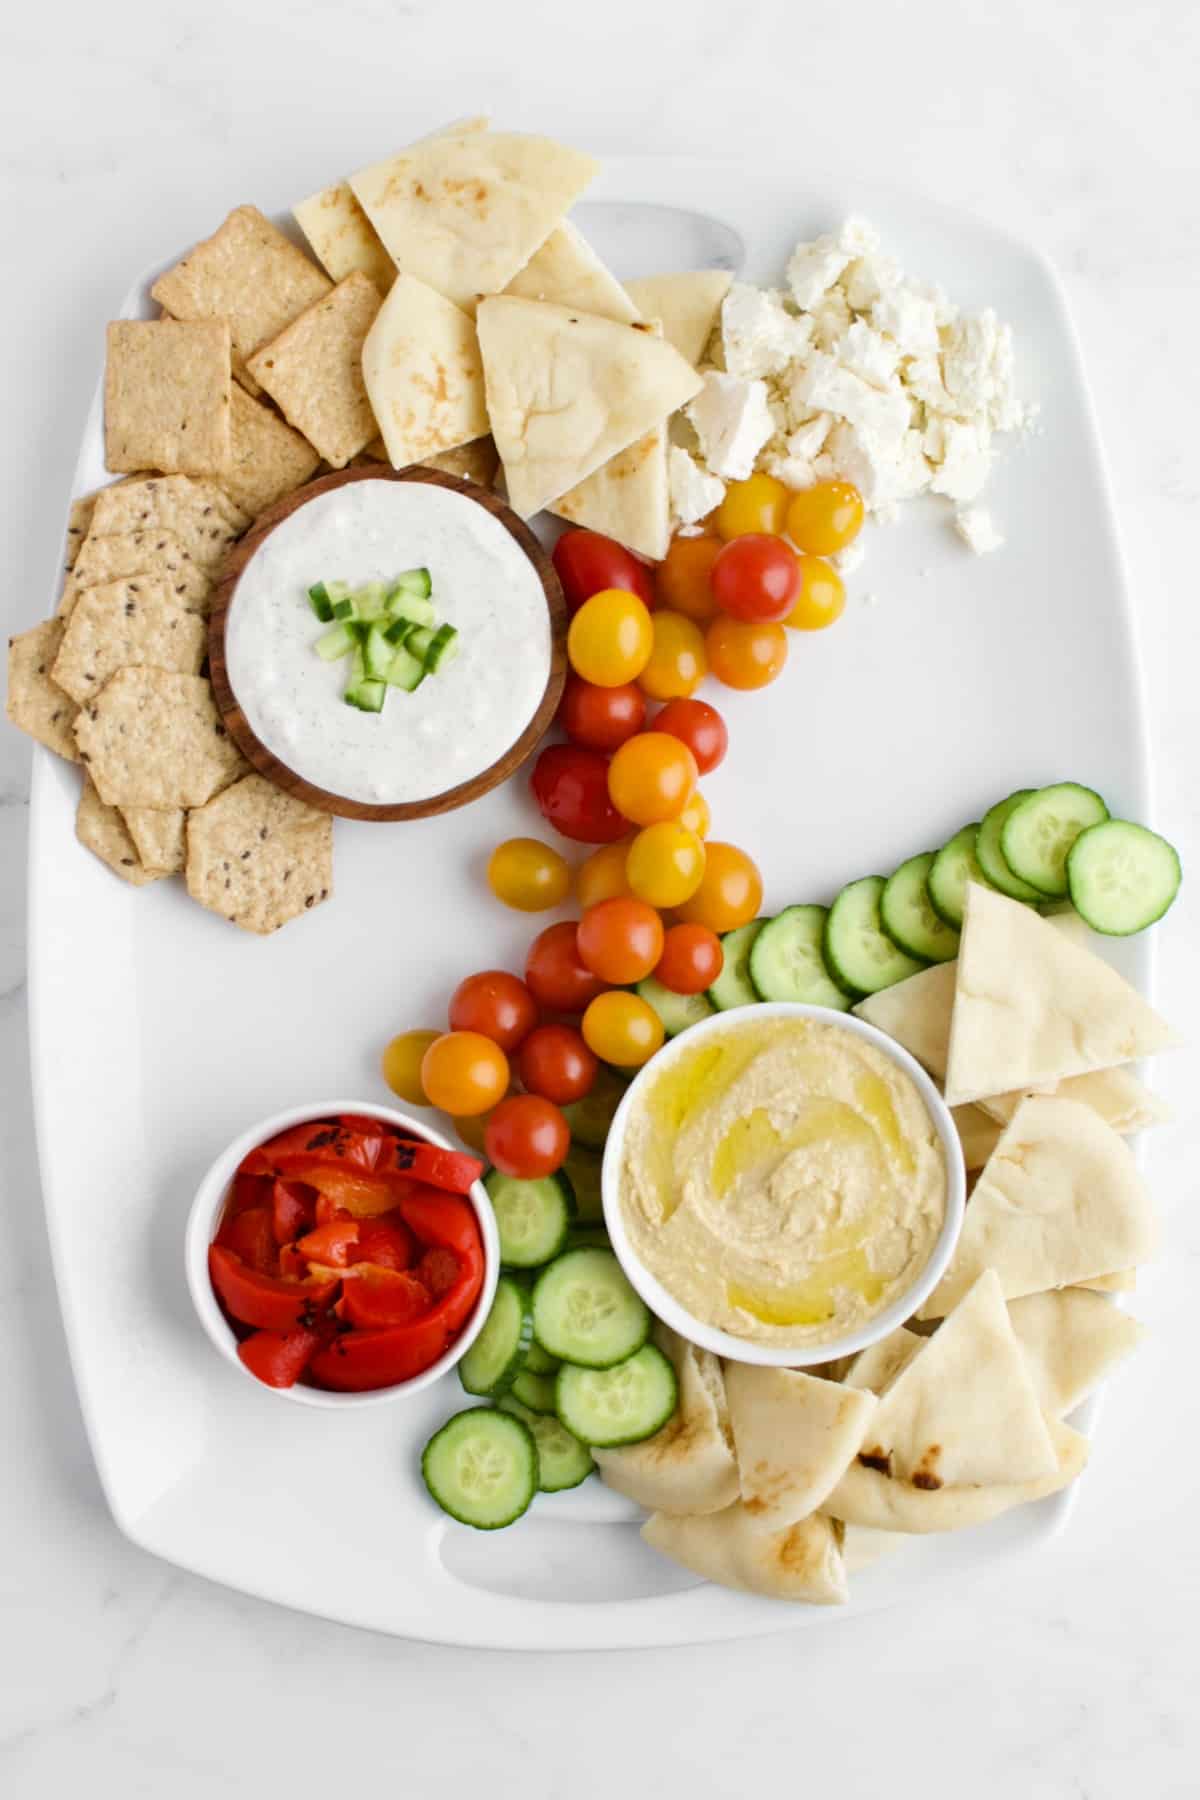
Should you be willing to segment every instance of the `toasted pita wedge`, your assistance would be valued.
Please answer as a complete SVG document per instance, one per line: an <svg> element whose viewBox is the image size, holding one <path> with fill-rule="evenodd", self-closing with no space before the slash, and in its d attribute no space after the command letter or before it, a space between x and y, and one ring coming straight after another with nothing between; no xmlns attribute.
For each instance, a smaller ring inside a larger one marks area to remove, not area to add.
<svg viewBox="0 0 1200 1800"><path fill-rule="evenodd" d="M637 307L570 220L564 220L552 230L523 269L519 270L503 291L510 296L553 303L629 324L640 317Z"/></svg>
<svg viewBox="0 0 1200 1800"><path fill-rule="evenodd" d="M945 1074L956 977L956 962L935 965L863 1000L852 1009L854 1013L890 1036L910 1052L935 1079L941 1080Z"/></svg>
<svg viewBox="0 0 1200 1800"><path fill-rule="evenodd" d="M626 283L626 290L642 317L661 320L665 337L693 366L698 363L719 316L722 303L732 283L733 275L727 271L707 270L649 277Z"/></svg>
<svg viewBox="0 0 1200 1800"><path fill-rule="evenodd" d="M852 1359L842 1379L845 1386L871 1391L881 1398L928 1340L902 1325L884 1338L869 1346Z"/></svg>
<svg viewBox="0 0 1200 1800"><path fill-rule="evenodd" d="M876 1402L873 1395L809 1375L802 1371L729 1362L725 1370L726 1391L738 1465L742 1503L747 1513L767 1528L776 1529L797 1523L811 1514L834 1487L861 1444Z"/></svg>
<svg viewBox="0 0 1200 1800"><path fill-rule="evenodd" d="M645 326L620 324L553 305L501 296L481 302L477 319L491 426L504 467L510 503L524 518L553 502L652 430L699 389L699 378L677 352Z"/></svg>
<svg viewBox="0 0 1200 1800"><path fill-rule="evenodd" d="M1113 1365L1131 1352L1145 1334L1144 1326L1100 1294L1074 1288L1029 1295L1011 1302L1008 1310L1013 1329L1024 1353L1043 1412L1054 1418L1063 1418L1092 1393Z"/></svg>
<svg viewBox="0 0 1200 1800"><path fill-rule="evenodd" d="M420 141L397 156L351 176L349 185L396 265L470 312L480 295L500 293L529 260L599 170L592 158L542 137L469 130Z"/></svg>
<svg viewBox="0 0 1200 1800"><path fill-rule="evenodd" d="M973 883L968 885L946 1075L946 1099L952 1106L1133 1061L1171 1046L1176 1040L1165 1022L1110 965L1022 904Z"/></svg>
<svg viewBox="0 0 1200 1800"><path fill-rule="evenodd" d="M997 1144L1002 1133L1002 1126L978 1105L967 1105L952 1109L952 1116L963 1152L965 1166L968 1171L981 1169L989 1159Z"/></svg>
<svg viewBox="0 0 1200 1800"><path fill-rule="evenodd" d="M1135 1291L1137 1283L1137 1269L1125 1269L1074 1284L1080 1288L1101 1293L1121 1293Z"/></svg>
<svg viewBox="0 0 1200 1800"><path fill-rule="evenodd" d="M652 1547L689 1570L721 1586L787 1600L827 1604L844 1603L848 1595L839 1531L830 1520L817 1515L778 1531L767 1530L738 1502L722 1511L702 1517L679 1517L657 1512L643 1526L642 1537Z"/></svg>
<svg viewBox="0 0 1200 1800"><path fill-rule="evenodd" d="M1171 1119L1171 1110L1125 1068L1117 1067L1066 1078L1051 1090L1059 1097L1076 1100L1088 1105L1121 1135L1130 1135ZM979 1109L1004 1125L1010 1123L1026 1093L1016 1091L983 1099L978 1103Z"/></svg>
<svg viewBox="0 0 1200 1800"><path fill-rule="evenodd" d="M885 1556L904 1546L907 1540L905 1534L854 1525L843 1525L842 1551L847 1575L851 1576L873 1565Z"/></svg>
<svg viewBox="0 0 1200 1800"><path fill-rule="evenodd" d="M667 466L667 436L665 426L658 426L556 500L550 510L568 522L609 536L651 561L662 561L670 543L670 505Z"/></svg>
<svg viewBox="0 0 1200 1800"><path fill-rule="evenodd" d="M362 351L363 378L392 466L401 468L482 437L488 429L482 368L474 325L466 313L422 282L402 273L396 279L367 334Z"/></svg>
<svg viewBox="0 0 1200 1800"><path fill-rule="evenodd" d="M1156 1233L1150 1198L1127 1144L1089 1107L1053 1096L1034 1096L1023 1102L975 1187L950 1267L921 1309L920 1318L939 1318L952 1311L985 1270L994 1271L1006 1299L1071 1285L1147 1260L1154 1252Z"/></svg>
<svg viewBox="0 0 1200 1800"><path fill-rule="evenodd" d="M679 1387L678 1411L653 1438L618 1449L596 1449L593 1454L606 1484L644 1506L677 1515L711 1514L729 1506L738 1498L739 1488L721 1365L716 1356L689 1343L659 1323L653 1338L675 1366Z"/></svg>

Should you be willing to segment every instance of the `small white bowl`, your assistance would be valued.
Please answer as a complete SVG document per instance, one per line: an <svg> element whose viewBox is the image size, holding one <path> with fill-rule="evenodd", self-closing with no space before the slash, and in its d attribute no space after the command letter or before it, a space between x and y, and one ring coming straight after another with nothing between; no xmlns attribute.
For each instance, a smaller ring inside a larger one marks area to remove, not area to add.
<svg viewBox="0 0 1200 1800"><path fill-rule="evenodd" d="M479 1222L485 1257L484 1283L473 1312L456 1340L433 1365L405 1382L362 1392L335 1392L298 1383L289 1388L273 1389L258 1380L237 1356L238 1340L227 1322L213 1290L208 1271L208 1253L235 1173L248 1152L293 1126L345 1114L373 1117L412 1137L444 1149L457 1148L431 1127L387 1106L357 1099L299 1105L253 1124L221 1152L201 1180L188 1216L185 1240L185 1259L188 1287L201 1325L218 1352L262 1393L270 1393L309 1406L340 1409L355 1408L406 1398L432 1385L458 1363L477 1336L488 1315L495 1293L500 1263L498 1235L491 1204L481 1182L475 1182L468 1196Z"/></svg>
<svg viewBox="0 0 1200 1800"><path fill-rule="evenodd" d="M636 1076L618 1107L607 1138L602 1169L602 1200L608 1232L615 1252L629 1280L656 1316L682 1337L728 1360L761 1365L798 1367L820 1364L857 1353L907 1321L933 1289L949 1264L961 1227L965 1204L965 1170L960 1141L949 1110L929 1076L906 1050L868 1023L854 1016L822 1007L785 1002L775 1002L720 1013L686 1030L666 1045ZM702 1040L767 1018L807 1018L837 1027L870 1042L911 1078L928 1110L943 1148L947 1173L946 1215L931 1255L912 1285L857 1330L816 1342L781 1345L760 1345L704 1322L691 1315L640 1261L629 1242L620 1204L620 1172L629 1117L647 1086L674 1060Z"/></svg>

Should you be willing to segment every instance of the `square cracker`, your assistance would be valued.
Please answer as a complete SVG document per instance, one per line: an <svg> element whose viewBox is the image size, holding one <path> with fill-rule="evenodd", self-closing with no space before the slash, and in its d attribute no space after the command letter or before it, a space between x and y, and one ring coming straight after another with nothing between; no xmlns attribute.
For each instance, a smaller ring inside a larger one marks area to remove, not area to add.
<svg viewBox="0 0 1200 1800"><path fill-rule="evenodd" d="M132 472L146 469L202 475L224 473L230 460L231 344L228 321L118 320L108 325L104 407L106 467L117 472Z"/></svg>
<svg viewBox="0 0 1200 1800"><path fill-rule="evenodd" d="M162 530L172 532L193 562L210 574L219 567L231 545L250 523L249 515L214 482L174 475L141 477L107 488L96 497L90 535L100 537L141 530Z"/></svg>
<svg viewBox="0 0 1200 1800"><path fill-rule="evenodd" d="M341 468L376 436L378 428L364 386L361 366L363 343L381 305L379 293L367 277L355 271L249 360L252 375L280 407L290 424L303 434L333 468Z"/></svg>
<svg viewBox="0 0 1200 1800"><path fill-rule="evenodd" d="M201 806L224 785L243 760L219 719L210 683L202 677L146 667L130 667L119 670L75 721L74 730L81 756L104 801L110 805L158 808Z"/></svg>
<svg viewBox="0 0 1200 1800"><path fill-rule="evenodd" d="M224 482L228 491L245 511L255 518L276 501L303 485L319 466L320 457L304 437L287 425L272 409L234 387L232 410L232 461Z"/></svg>
<svg viewBox="0 0 1200 1800"><path fill-rule="evenodd" d="M159 809L125 807L119 811L144 868L154 874L171 874L183 871L186 859L185 836L186 813L183 808Z"/></svg>
<svg viewBox="0 0 1200 1800"><path fill-rule="evenodd" d="M78 840L104 862L122 879L134 886L144 885L159 878L164 871L151 871L143 865L136 846L119 811L102 801L92 781L85 775L76 818L76 835Z"/></svg>
<svg viewBox="0 0 1200 1800"><path fill-rule="evenodd" d="M82 590L121 578L160 576L167 582L176 599L190 611L206 614L212 588L208 575L194 563L172 532L154 529L100 536L90 532L64 585L58 612L59 619L69 619Z"/></svg>
<svg viewBox="0 0 1200 1800"><path fill-rule="evenodd" d="M330 291L331 282L302 251L290 242L255 206L243 205L231 212L214 235L200 244L154 284L151 295L177 320L222 319L229 321L234 349L244 359L281 332L295 318Z"/></svg>
<svg viewBox="0 0 1200 1800"><path fill-rule="evenodd" d="M79 761L79 752L71 729L79 711L75 703L52 678L50 673L62 641L64 628L61 619L53 618L9 640L7 716L13 724L59 755L69 760Z"/></svg>
<svg viewBox="0 0 1200 1800"><path fill-rule="evenodd" d="M255 773L224 791L188 817L186 877L189 894L202 904L249 931L265 935L328 898L332 890L332 818L282 791Z"/></svg>
<svg viewBox="0 0 1200 1800"><path fill-rule="evenodd" d="M83 589L70 616L52 672L60 687L82 706L92 699L118 669L129 666L149 666L198 675L206 652L206 622L178 601L164 578L136 576Z"/></svg>

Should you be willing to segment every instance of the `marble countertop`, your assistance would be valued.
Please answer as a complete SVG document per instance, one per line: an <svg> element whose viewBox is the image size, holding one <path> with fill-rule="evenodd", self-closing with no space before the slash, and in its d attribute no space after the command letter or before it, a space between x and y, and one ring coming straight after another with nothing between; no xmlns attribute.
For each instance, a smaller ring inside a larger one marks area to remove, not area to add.
<svg viewBox="0 0 1200 1800"><path fill-rule="evenodd" d="M214 199L280 205L328 179L330 143L353 166L449 118L489 108L592 149L718 153L888 175L1032 238L1060 267L1085 347L1141 624L1161 828L1196 858L1199 631L1193 533L1200 510L1200 360L1194 350L1199 291L1200 13L1175 0L1119 8L1073 0L926 0L916 9L873 0L842 10L762 0L544 5L343 0L336 8L213 0L205 7L71 3L23 10L3 27L6 92L0 171L8 275L0 296L5 405L0 451L7 630L33 623L52 576L75 449L94 378L101 327L139 267L210 228ZM171 1569L123 1541L104 1510L71 1383L49 1265L30 1122L24 970L28 746L0 732L0 1355L0 1791L18 1800L55 1800L79 1783L98 1795L247 1796L363 1778L399 1794L436 1779L444 1793L596 1800L621 1784L701 1800L787 1785L857 1796L899 1779L932 1800L969 1791L975 1800L1177 1796L1196 1792L1200 1465L1191 1370L1200 1266L1194 1057L1165 1061L1157 1080L1180 1120L1153 1140L1147 1165L1166 1217L1164 1254L1136 1297L1151 1340L1111 1385L1089 1473L1066 1535L1035 1556L923 1598L911 1613L832 1623L822 1634L628 1656L489 1656L384 1640L257 1603ZM1200 1005L1200 948L1186 901L1159 932L1159 998L1184 1026Z"/></svg>

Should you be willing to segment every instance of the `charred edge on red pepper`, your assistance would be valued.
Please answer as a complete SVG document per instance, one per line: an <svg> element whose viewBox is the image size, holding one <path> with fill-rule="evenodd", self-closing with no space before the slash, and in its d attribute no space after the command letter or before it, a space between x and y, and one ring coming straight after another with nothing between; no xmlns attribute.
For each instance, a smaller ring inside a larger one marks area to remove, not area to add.
<svg viewBox="0 0 1200 1800"><path fill-rule="evenodd" d="M307 1143L305 1149L312 1150L333 1146L338 1154L344 1154L345 1148L344 1143L340 1141L344 1135L341 1128L335 1126L324 1128L316 1133Z"/></svg>
<svg viewBox="0 0 1200 1800"><path fill-rule="evenodd" d="M411 1169L415 1161L416 1147L407 1143L398 1142L395 1147L395 1165L398 1170Z"/></svg>

